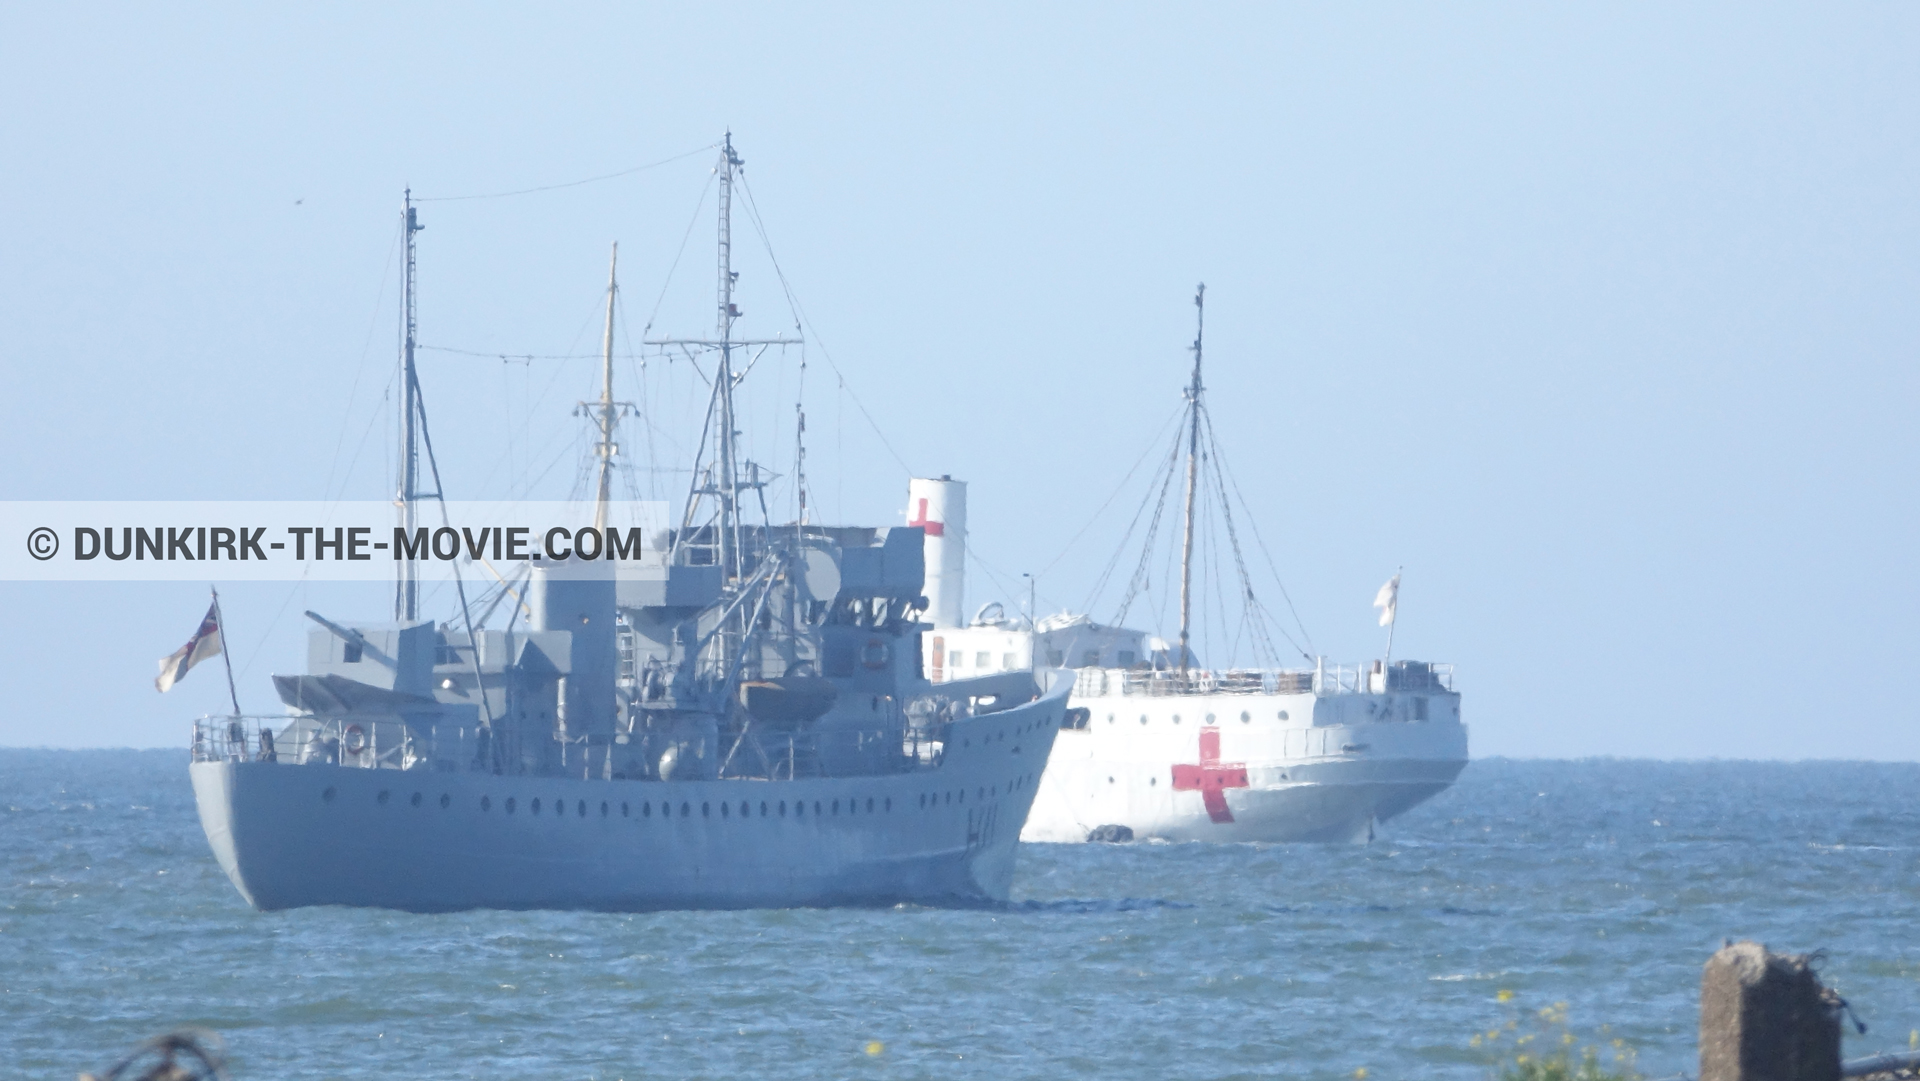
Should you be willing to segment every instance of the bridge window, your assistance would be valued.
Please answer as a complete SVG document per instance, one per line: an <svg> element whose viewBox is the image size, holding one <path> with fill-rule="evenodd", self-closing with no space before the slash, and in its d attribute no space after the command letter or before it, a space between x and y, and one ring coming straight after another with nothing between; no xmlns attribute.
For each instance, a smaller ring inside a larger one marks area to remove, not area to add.
<svg viewBox="0 0 1920 1081"><path fill-rule="evenodd" d="M361 643L356 641L343 642L343 663L361 663L363 654L363 647Z"/></svg>
<svg viewBox="0 0 1920 1081"><path fill-rule="evenodd" d="M956 668L963 666L964 654L960 651L956 650L948 653L948 667Z"/></svg>
<svg viewBox="0 0 1920 1081"><path fill-rule="evenodd" d="M1131 667L1136 661L1136 655L1134 651L1118 651L1118 662L1121 667Z"/></svg>
<svg viewBox="0 0 1920 1081"><path fill-rule="evenodd" d="M1064 665L1064 652L1060 650L1055 650L1051 649L1047 651L1048 666L1053 667L1060 667Z"/></svg>
<svg viewBox="0 0 1920 1081"><path fill-rule="evenodd" d="M1012 670L1016 668L1016 655L1013 653L1006 653L1002 655L1002 670Z"/></svg>
<svg viewBox="0 0 1920 1081"><path fill-rule="evenodd" d="M1090 650L1085 652L1083 659L1083 667L1097 667L1100 663L1100 654L1098 650Z"/></svg>
<svg viewBox="0 0 1920 1081"><path fill-rule="evenodd" d="M989 668L991 665L991 656L990 652L981 651L976 653L975 658L975 666L981 668Z"/></svg>

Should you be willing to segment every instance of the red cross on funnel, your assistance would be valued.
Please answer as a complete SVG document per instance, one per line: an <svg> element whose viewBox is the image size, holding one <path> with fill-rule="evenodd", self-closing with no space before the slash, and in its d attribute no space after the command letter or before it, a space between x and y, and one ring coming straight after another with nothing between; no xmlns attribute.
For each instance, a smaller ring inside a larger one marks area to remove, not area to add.
<svg viewBox="0 0 1920 1081"><path fill-rule="evenodd" d="M922 497L918 502L918 517L905 523L910 527L920 527L924 529L927 536L938 537L943 535L943 523L928 520L928 499Z"/></svg>
<svg viewBox="0 0 1920 1081"><path fill-rule="evenodd" d="M1172 765L1173 788L1177 791L1199 790L1210 818L1214 823L1232 823L1234 819L1224 798L1224 789L1250 787L1245 763L1222 763L1219 758L1220 730L1216 727L1202 727L1199 736L1199 765Z"/></svg>

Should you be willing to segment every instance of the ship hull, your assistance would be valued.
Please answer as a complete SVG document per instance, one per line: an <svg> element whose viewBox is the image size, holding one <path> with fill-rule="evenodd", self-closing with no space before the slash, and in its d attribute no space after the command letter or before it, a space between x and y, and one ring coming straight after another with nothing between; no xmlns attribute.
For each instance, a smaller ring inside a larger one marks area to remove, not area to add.
<svg viewBox="0 0 1920 1081"><path fill-rule="evenodd" d="M1112 695L1074 698L1090 715L1085 729L1063 732L1054 749L1021 839L1032 842L1083 842L1100 826L1124 826L1135 839L1230 842L1367 841L1382 824L1450 786L1467 762L1467 729L1458 720L1457 695L1434 696L1432 720L1408 720L1405 695L1349 696L1335 703L1306 694L1148 698Z"/></svg>
<svg viewBox="0 0 1920 1081"><path fill-rule="evenodd" d="M1065 688L1027 705L953 723L945 756L936 768L872 776L791 780L615 781L230 761L197 761L190 767L200 818L214 855L242 896L257 909L333 904L432 912L478 908L628 911L918 903L959 904L1004 901L1011 885L1018 834L1031 806L1065 702Z"/></svg>

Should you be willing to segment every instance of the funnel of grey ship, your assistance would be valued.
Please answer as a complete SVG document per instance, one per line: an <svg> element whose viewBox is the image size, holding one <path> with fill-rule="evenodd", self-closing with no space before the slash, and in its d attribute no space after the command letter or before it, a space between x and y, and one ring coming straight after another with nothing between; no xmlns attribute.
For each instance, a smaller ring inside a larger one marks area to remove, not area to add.
<svg viewBox="0 0 1920 1081"><path fill-rule="evenodd" d="M1065 710L1072 682L1024 671L932 684L921 669L925 571L922 527L882 529L746 521L741 498L764 474L738 457L734 389L737 339L727 214L738 161L729 140L720 158L720 319L716 337L698 342L715 360L706 432L678 526L652 539L660 573L637 579L550 561L500 583L511 618L494 630L464 602L448 621L421 619L414 568L402 560L393 622L372 624L313 617L306 672L273 679L288 716L207 718L196 724L190 770L202 823L216 858L245 899L262 910L335 903L434 912L478 907L628 910L1005 900L1011 884L1016 844ZM439 486L419 399L411 305L415 215L409 204L402 222L408 250L402 362L401 528L413 529L422 463ZM610 274L602 395L583 410L596 421L597 525L605 522L621 404L612 398L613 282Z"/></svg>

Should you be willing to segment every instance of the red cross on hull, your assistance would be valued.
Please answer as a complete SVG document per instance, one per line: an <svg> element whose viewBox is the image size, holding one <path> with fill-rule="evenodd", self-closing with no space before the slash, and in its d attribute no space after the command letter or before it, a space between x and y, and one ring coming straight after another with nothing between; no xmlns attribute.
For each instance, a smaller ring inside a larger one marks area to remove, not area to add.
<svg viewBox="0 0 1920 1081"><path fill-rule="evenodd" d="M1202 727L1199 736L1200 761L1198 765L1172 765L1172 785L1176 791L1201 791L1204 805L1213 823L1231 823L1235 821L1224 797L1225 788L1249 788L1248 774L1244 763L1222 763L1219 755L1220 733L1218 727Z"/></svg>

